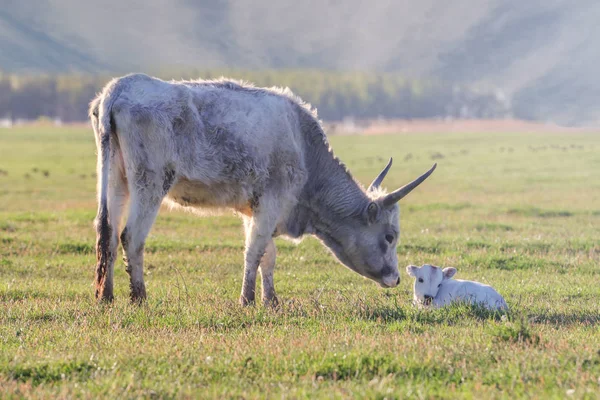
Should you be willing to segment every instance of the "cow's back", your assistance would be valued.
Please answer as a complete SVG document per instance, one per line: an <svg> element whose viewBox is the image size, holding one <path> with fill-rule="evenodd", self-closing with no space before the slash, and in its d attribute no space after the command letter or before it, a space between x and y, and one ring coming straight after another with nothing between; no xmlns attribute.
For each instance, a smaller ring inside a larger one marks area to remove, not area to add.
<svg viewBox="0 0 600 400"><path fill-rule="evenodd" d="M141 74L127 76L111 82L112 89L119 97L114 106L115 119L118 133L134 151L140 149L176 171L177 179L168 196L173 201L180 205L196 207L228 207L241 208L271 185L278 185L282 193L300 185L305 176L303 137L298 121L298 113L301 106L287 95L268 90L245 87L234 82L218 81L167 82Z"/></svg>

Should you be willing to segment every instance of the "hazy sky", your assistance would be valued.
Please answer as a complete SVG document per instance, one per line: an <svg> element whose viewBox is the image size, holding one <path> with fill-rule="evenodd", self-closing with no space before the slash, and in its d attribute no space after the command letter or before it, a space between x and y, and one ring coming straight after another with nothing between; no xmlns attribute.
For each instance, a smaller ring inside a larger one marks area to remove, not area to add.
<svg viewBox="0 0 600 400"><path fill-rule="evenodd" d="M5 7L0 7L0 68L11 71L44 71L75 70L123 72L155 69L172 66L206 68L223 66L239 68L303 68L352 69L399 72L411 76L434 76L447 80L491 85L499 88L516 101L539 104L535 112L544 119L598 120L596 109L600 106L600 83L595 74L600 61L600 48L595 43L600 34L600 0L527 0L471 0L317 1L265 0L251 1L133 0L110 0L99 2L68 0L1 0Z"/></svg>

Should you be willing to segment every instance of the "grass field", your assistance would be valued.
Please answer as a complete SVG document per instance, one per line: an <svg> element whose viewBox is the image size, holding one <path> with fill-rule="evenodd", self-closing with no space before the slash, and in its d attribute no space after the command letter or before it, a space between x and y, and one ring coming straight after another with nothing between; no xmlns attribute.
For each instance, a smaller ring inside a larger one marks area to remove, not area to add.
<svg viewBox="0 0 600 400"><path fill-rule="evenodd" d="M404 184L431 166L433 159L440 165L430 179L401 203L401 244L397 247L403 283L396 289L386 290L339 265L318 241L309 237L297 246L279 239L275 283L282 306L278 312L258 306L243 309L237 305L243 269L243 237L241 221L232 216L201 218L179 212L162 211L148 239L145 273L149 299L141 308L128 304L128 278L120 259L115 268L115 303L110 306L96 304L93 298L95 187L95 149L91 129L38 127L0 130L0 398L112 397L375 398L600 398L600 136L596 134L431 134L330 138L335 151L360 181L367 185L391 155L396 161L385 183L390 188ZM416 310L411 306L412 282L403 270L406 265L427 263L458 267L458 278L479 280L493 285L507 300L512 311L503 316L464 306L435 310Z"/></svg>

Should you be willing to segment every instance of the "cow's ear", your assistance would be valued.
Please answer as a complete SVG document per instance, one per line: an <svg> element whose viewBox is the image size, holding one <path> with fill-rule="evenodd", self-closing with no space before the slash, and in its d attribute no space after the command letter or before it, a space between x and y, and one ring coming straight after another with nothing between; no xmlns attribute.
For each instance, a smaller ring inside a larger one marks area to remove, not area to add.
<svg viewBox="0 0 600 400"><path fill-rule="evenodd" d="M365 211L367 222L369 223L373 223L377 218L379 214L380 210L380 206L375 202L370 202L366 209L366 213Z"/></svg>
<svg viewBox="0 0 600 400"><path fill-rule="evenodd" d="M419 268L419 267L412 265L410 265L406 267L406 271L409 276L411 276L415 277L417 272Z"/></svg>
<svg viewBox="0 0 600 400"><path fill-rule="evenodd" d="M457 269L453 267L443 268L443 275L444 279L449 279L451 278L456 274L457 270Z"/></svg>

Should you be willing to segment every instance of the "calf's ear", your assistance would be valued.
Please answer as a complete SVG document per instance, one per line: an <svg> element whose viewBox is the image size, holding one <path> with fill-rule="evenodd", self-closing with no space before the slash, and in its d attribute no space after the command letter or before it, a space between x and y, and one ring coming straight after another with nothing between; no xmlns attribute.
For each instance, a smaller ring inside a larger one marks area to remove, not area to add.
<svg viewBox="0 0 600 400"><path fill-rule="evenodd" d="M415 277L417 272L419 268L419 267L412 265L410 265L406 267L406 271L409 276L411 276Z"/></svg>
<svg viewBox="0 0 600 400"><path fill-rule="evenodd" d="M457 269L453 267L443 268L443 278L445 279L449 279L453 277L456 274L457 270Z"/></svg>

